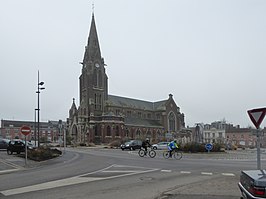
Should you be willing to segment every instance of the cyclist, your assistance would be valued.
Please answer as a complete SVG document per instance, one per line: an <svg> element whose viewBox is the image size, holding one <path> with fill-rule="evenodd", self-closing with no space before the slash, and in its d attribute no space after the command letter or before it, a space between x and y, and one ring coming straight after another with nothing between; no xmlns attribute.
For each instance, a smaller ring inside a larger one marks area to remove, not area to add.
<svg viewBox="0 0 266 199"><path fill-rule="evenodd" d="M177 140L175 139L168 144L168 149L170 153L170 157L172 157L172 151L179 148L177 144Z"/></svg>
<svg viewBox="0 0 266 199"><path fill-rule="evenodd" d="M148 138L146 138L146 140L142 142L142 146L145 150L145 155L147 152L147 147L151 147L151 145Z"/></svg>

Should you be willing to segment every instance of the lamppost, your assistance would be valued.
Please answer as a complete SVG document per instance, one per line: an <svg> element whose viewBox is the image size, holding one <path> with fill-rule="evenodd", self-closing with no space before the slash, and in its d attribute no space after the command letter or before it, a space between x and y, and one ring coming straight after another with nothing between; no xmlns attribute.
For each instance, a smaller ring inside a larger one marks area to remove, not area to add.
<svg viewBox="0 0 266 199"><path fill-rule="evenodd" d="M38 132L37 130L38 134L37 132L38 136L38 149L40 146L40 123L39 125L40 121L40 98L39 99L40 90L42 90L46 88L42 87L44 84L44 82L40 82L39 79L39 70L38 73L38 78L37 91L36 91L38 99L37 97L37 112L38 110L37 119L37 128Z"/></svg>
<svg viewBox="0 0 266 199"><path fill-rule="evenodd" d="M39 109L35 109L34 114L35 112L34 117L34 142L35 140L34 146L36 147L37 136L36 131L36 111Z"/></svg>

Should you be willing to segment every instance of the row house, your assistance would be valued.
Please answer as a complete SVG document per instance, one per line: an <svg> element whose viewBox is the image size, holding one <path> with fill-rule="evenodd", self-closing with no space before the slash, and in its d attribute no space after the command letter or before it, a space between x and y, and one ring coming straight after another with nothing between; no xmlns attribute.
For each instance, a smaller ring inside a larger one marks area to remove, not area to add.
<svg viewBox="0 0 266 199"><path fill-rule="evenodd" d="M196 124L196 127L192 128L191 127L194 142L203 143L216 143L223 144L227 147L235 146L237 147L248 148L252 148L256 147L257 135L256 130L250 127L248 128L240 128L240 125L234 126L231 124L229 124L224 121L217 121L210 124L206 124L200 123ZM266 131L265 127L262 131L261 129L260 138L261 142L260 140L261 147L266 147L266 136L264 136L264 135Z"/></svg>
<svg viewBox="0 0 266 199"><path fill-rule="evenodd" d="M0 137L5 138L10 140L15 139L25 139L25 137L21 132L21 130L20 130L22 126L29 126L31 129L31 133L27 136L27 140L34 141L39 139L37 139L38 137L37 122L31 121L21 121L9 120L1 120ZM39 132L40 142L58 142L61 138L62 140L63 132L66 127L66 122L56 121L50 121L46 122L40 122L39 125Z"/></svg>

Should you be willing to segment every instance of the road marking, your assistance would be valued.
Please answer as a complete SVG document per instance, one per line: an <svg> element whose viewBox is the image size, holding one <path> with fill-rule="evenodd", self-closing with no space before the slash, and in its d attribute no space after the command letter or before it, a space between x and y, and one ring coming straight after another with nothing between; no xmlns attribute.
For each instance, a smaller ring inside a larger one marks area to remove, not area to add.
<svg viewBox="0 0 266 199"><path fill-rule="evenodd" d="M231 173L222 173L223 176L235 176L235 174Z"/></svg>
<svg viewBox="0 0 266 199"><path fill-rule="evenodd" d="M103 173L136 173L136 170L107 170L105 171L100 171Z"/></svg>
<svg viewBox="0 0 266 199"><path fill-rule="evenodd" d="M21 169L9 169L1 171L0 170L0 174L4 174L9 173L16 171L19 171Z"/></svg>
<svg viewBox="0 0 266 199"><path fill-rule="evenodd" d="M172 170L161 170L161 172L172 172Z"/></svg>
<svg viewBox="0 0 266 199"><path fill-rule="evenodd" d="M7 196L19 194L36 191L44 190L53 188L57 187L61 187L71 185L77 184L94 181L103 179L103 178L81 177L71 177L73 178L68 178L60 180L52 181L35 185L18 188L2 191L0 192L4 195Z"/></svg>
<svg viewBox="0 0 266 199"><path fill-rule="evenodd" d="M213 173L209 172L201 172L202 175L213 175Z"/></svg>
<svg viewBox="0 0 266 199"><path fill-rule="evenodd" d="M179 173L186 174L191 174L191 172L189 171L182 171Z"/></svg>
<svg viewBox="0 0 266 199"><path fill-rule="evenodd" d="M19 194L36 191L44 190L49 189L66 186L78 184L91 182L94 181L110 179L115 178L137 174L151 172L159 170L155 168L136 167L132 166L115 165L111 165L111 166L105 168L97 171L73 177L47 182L29 186L17 188L1 191L0 193L6 196L14 195ZM98 173L126 173L124 174L119 174L114 176L98 177L91 177L88 175L94 175ZM107 169L118 168L123 168L121 167L127 168L132 167L130 168L134 168L137 170L118 170L109 170Z"/></svg>

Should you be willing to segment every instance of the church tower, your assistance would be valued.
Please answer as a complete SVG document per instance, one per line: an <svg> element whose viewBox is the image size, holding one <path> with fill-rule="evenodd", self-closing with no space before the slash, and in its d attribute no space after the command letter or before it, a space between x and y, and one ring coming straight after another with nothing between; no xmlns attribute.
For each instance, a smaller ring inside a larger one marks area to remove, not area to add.
<svg viewBox="0 0 266 199"><path fill-rule="evenodd" d="M95 18L93 13L92 17L90 29L87 46L85 47L85 51L83 60L82 65L82 73L79 78L80 84L80 108L79 115L85 119L89 118L91 116L101 116L104 111L104 103L107 99L108 93L108 78L105 71L105 65L104 60L101 56L100 48L95 22Z"/></svg>

